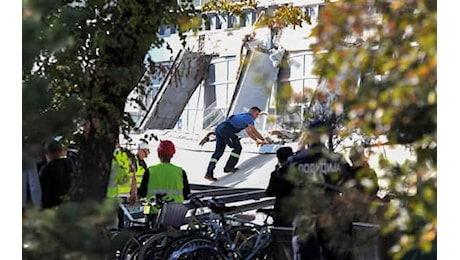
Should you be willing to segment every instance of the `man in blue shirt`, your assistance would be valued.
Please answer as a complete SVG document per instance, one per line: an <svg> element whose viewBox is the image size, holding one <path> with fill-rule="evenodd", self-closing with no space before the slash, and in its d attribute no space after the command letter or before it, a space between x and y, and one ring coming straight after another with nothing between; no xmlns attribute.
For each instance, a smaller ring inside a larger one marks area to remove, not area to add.
<svg viewBox="0 0 460 260"><path fill-rule="evenodd" d="M252 107L249 112L233 115L223 122L218 125L215 132L216 136L216 147L209 163L205 177L205 179L212 181L217 181L217 178L213 177L216 164L224 152L226 145L233 149L227 162L224 168L224 172L234 172L239 169L234 167L238 162L242 148L238 138L235 134L245 129L249 137L255 141L259 145L267 144L268 142L262 136L254 126L254 121L259 115L261 111L259 107Z"/></svg>

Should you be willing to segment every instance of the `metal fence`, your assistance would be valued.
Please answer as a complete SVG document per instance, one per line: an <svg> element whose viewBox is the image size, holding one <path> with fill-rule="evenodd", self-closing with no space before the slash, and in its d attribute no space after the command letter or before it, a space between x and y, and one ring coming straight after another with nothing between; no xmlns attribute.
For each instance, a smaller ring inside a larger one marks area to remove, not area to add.
<svg viewBox="0 0 460 260"><path fill-rule="evenodd" d="M380 226L374 224L359 222L353 222L352 225L353 256L353 260L378 260L382 259L381 255L380 236Z"/></svg>

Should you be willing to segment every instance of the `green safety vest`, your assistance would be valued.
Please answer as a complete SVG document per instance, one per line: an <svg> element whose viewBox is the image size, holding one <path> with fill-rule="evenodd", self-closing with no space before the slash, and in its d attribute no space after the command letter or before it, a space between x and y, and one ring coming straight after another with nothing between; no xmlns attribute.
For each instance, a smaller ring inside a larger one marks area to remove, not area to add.
<svg viewBox="0 0 460 260"><path fill-rule="evenodd" d="M109 178L109 181L107 189L107 197L118 197L120 193L119 189L119 185L122 185L126 183L130 184L129 167L129 158L126 151L115 150L113 156L111 166L111 170Z"/></svg>
<svg viewBox="0 0 460 260"><path fill-rule="evenodd" d="M183 172L182 168L170 163L159 163L149 167L149 180L148 185L147 200L155 196L155 194L163 193L167 194L166 198L174 200L176 202L180 203L184 202L183 191L184 186L183 181ZM158 210L154 207L151 207L151 213L154 213Z"/></svg>
<svg viewBox="0 0 460 260"><path fill-rule="evenodd" d="M144 174L145 170L139 163L137 156L135 156L136 164L136 174L137 188L139 188L142 181L142 178ZM118 185L118 189L120 194L129 194L131 189L131 176L128 181Z"/></svg>

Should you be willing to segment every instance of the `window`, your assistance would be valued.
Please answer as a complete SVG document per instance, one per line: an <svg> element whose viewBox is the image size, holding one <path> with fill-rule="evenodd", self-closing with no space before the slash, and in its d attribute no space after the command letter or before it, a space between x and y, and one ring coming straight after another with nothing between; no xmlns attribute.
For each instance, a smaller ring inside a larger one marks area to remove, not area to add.
<svg viewBox="0 0 460 260"><path fill-rule="evenodd" d="M204 29L206 30L210 30L211 28L211 19L210 15L204 15Z"/></svg>
<svg viewBox="0 0 460 260"><path fill-rule="evenodd" d="M234 21L234 17L230 14L229 13L226 17L227 21L227 28L233 28Z"/></svg>
<svg viewBox="0 0 460 260"><path fill-rule="evenodd" d="M201 5L205 2L201 0L192 0L192 2L195 8L197 8L201 7ZM178 0L180 1L182 0Z"/></svg>
<svg viewBox="0 0 460 260"><path fill-rule="evenodd" d="M287 67L281 67L278 78L278 86L290 85L292 89L293 93L291 102L295 104L302 104L308 103L311 98L311 95L316 88L318 83L318 77L312 74L313 64L313 54L310 52L305 52L301 53L291 54L287 57L288 60Z"/></svg>
<svg viewBox="0 0 460 260"><path fill-rule="evenodd" d="M208 19L209 23L209 29L206 30L218 30L222 28L222 24L219 17L218 18L218 14L214 13L212 14L207 14Z"/></svg>
<svg viewBox="0 0 460 260"><path fill-rule="evenodd" d="M172 25L170 26L171 34L173 34L177 33L177 26L176 25Z"/></svg>
<svg viewBox="0 0 460 260"><path fill-rule="evenodd" d="M222 116L226 116L227 111L234 93L236 82L236 75L237 61L235 56L230 56L221 58L213 59L209 68L208 78L204 87L204 95L203 128L206 128L213 124L215 120L223 119Z"/></svg>
<svg viewBox="0 0 460 260"><path fill-rule="evenodd" d="M256 19L256 12L251 10L247 10L245 11L244 12L244 24L241 26L251 26L255 23Z"/></svg>

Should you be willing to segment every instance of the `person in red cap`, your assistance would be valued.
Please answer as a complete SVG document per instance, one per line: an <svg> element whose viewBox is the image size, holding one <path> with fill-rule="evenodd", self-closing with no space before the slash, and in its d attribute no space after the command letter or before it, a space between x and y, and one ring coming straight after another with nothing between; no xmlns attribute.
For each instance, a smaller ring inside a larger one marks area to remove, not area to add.
<svg viewBox="0 0 460 260"><path fill-rule="evenodd" d="M157 194L163 193L167 195L166 198L174 200L175 202L182 203L186 197L187 198L190 193L190 188L186 172L180 167L171 163L171 159L176 152L174 144L169 140L162 140L157 148L157 153L161 163L148 167L148 171L144 173L138 193L139 196L149 199Z"/></svg>

